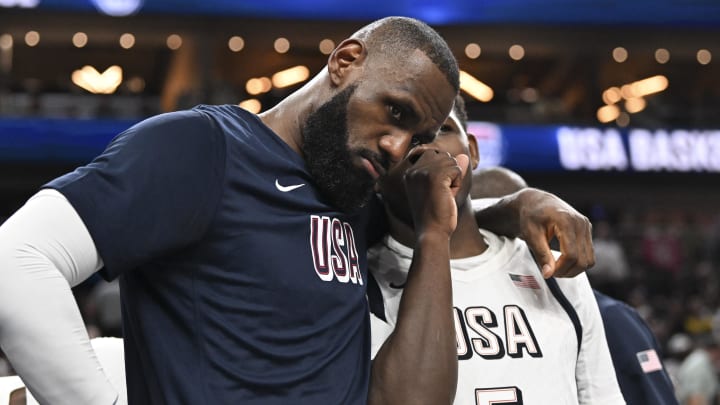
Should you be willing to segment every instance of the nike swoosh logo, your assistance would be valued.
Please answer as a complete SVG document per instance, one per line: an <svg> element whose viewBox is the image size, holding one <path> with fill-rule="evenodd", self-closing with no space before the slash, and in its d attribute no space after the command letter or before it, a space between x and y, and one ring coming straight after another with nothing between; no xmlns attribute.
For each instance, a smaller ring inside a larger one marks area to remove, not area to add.
<svg viewBox="0 0 720 405"><path fill-rule="evenodd" d="M276 180L275 185L278 190L282 192L289 192L304 186L305 184L306 183L298 184L294 185L284 186L279 183L277 179Z"/></svg>

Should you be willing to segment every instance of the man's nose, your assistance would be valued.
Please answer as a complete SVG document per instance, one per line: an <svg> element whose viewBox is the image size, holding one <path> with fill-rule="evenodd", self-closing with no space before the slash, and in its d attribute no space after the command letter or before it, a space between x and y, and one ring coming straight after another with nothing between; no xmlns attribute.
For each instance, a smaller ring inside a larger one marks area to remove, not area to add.
<svg viewBox="0 0 720 405"><path fill-rule="evenodd" d="M392 164L395 164L404 158L410 148L414 134L410 131L396 130L391 133L381 137L379 144L380 149L386 153L390 159Z"/></svg>

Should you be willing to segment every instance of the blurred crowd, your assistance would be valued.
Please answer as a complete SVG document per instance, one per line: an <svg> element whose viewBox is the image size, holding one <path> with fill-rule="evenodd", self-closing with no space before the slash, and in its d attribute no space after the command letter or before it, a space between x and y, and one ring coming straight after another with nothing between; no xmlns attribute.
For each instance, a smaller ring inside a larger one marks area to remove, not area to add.
<svg viewBox="0 0 720 405"><path fill-rule="evenodd" d="M588 273L594 287L635 307L652 329L662 348L665 365L678 391L691 389L683 386L683 373L693 373L699 354L709 363L720 365L720 298L720 213L679 208L672 210L657 210L651 209L635 210L626 208L613 213L599 205L588 210L593 223L596 264ZM717 390L717 368L707 372L709 380L701 383L704 389Z"/></svg>

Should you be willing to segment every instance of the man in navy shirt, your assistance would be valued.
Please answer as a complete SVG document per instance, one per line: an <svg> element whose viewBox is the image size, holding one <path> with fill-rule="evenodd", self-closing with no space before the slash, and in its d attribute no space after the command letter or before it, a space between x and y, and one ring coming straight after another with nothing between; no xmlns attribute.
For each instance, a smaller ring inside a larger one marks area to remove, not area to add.
<svg viewBox="0 0 720 405"><path fill-rule="evenodd" d="M365 27L337 46L321 74L260 117L233 106L205 106L150 118L119 135L95 161L49 183L0 228L0 344L34 395L45 404L107 404L116 402L117 394L97 363L69 288L99 270L105 278L120 278L129 403L142 404L365 404L370 387L369 322L365 296L368 207L375 181L406 155L413 146L431 141L449 113L459 85L457 64L447 44L426 24L407 18L386 18ZM529 242L546 274L573 275L593 264L592 252L584 238L573 238L587 220L553 205L555 198L541 192L518 193L486 214ZM444 154L425 158L446 160L446 174L419 173L416 182L433 186L428 203L416 208L423 254L416 260L419 267L447 265L447 240L455 225L446 210L454 206L449 196L467 166ZM557 262L550 256L546 235L559 229L569 251ZM378 403L401 403L396 398L379 398ZM388 367L382 360L372 367Z"/></svg>
<svg viewBox="0 0 720 405"><path fill-rule="evenodd" d="M595 290L595 295L605 327L606 336L615 368L620 387L628 405L642 405L646 404L669 405L677 405L673 384L662 363L662 353L658 342L650 329L637 311L626 304L601 293Z"/></svg>

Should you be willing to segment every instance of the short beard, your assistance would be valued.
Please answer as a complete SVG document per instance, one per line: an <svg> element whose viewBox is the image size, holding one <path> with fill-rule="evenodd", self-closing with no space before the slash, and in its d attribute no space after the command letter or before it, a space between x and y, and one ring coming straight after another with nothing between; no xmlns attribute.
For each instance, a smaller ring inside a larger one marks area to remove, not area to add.
<svg viewBox="0 0 720 405"><path fill-rule="evenodd" d="M366 154L370 151L358 151L350 150L348 144L349 136L347 126L347 105L356 87L355 84L343 90L308 116L302 129L303 140L302 148L307 168L314 180L321 193L334 206L344 212L353 212L363 207L370 199L375 182L370 174L353 163L353 154Z"/></svg>

